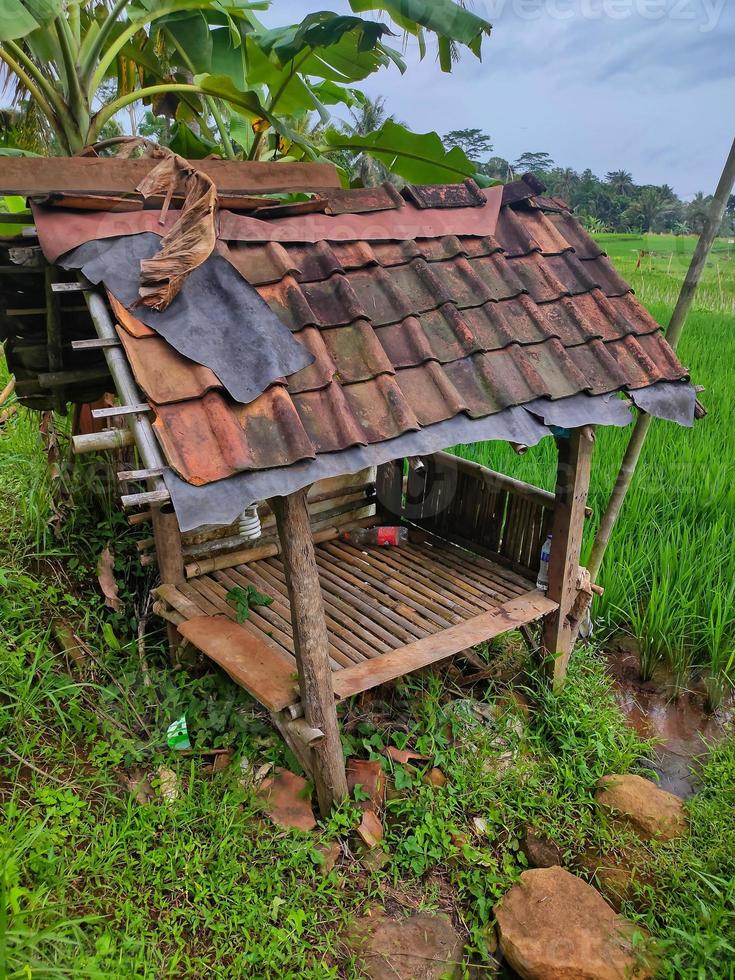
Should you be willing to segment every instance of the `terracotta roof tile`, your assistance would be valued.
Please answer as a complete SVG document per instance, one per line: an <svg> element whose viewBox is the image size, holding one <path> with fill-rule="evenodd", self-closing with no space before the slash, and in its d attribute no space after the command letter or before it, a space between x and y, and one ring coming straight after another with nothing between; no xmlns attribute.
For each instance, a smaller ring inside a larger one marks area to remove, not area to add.
<svg viewBox="0 0 735 980"><path fill-rule="evenodd" d="M187 481L198 484L221 479L240 471L277 467L356 446L384 441L462 414L478 418L543 397L559 399L581 392L600 394L686 378L686 372L664 340L659 329L595 243L567 212L546 213L530 201L502 208L494 236L453 235L404 241L258 242L220 242L220 249L315 357L313 364L270 388L249 405L236 404L210 371L185 359L128 314L118 311L124 346L139 382L156 409L155 427L170 465ZM347 216L368 229L375 214Z"/></svg>

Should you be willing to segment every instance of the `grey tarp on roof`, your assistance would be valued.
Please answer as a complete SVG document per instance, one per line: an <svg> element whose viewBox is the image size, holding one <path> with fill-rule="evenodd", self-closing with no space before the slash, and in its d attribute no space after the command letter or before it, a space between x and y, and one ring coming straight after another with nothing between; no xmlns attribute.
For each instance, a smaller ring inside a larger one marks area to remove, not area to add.
<svg viewBox="0 0 735 980"><path fill-rule="evenodd" d="M160 237L151 233L88 241L64 255L58 262L65 268L78 269L94 284L102 282L138 319L156 331L181 354L211 369L236 401L250 403L277 379L290 375L312 363L314 357L293 338L290 330L271 310L257 292L228 261L215 253L191 273L181 290L166 310L160 312L142 305L133 307L139 297L141 259L153 257L160 245Z"/></svg>
<svg viewBox="0 0 735 980"><path fill-rule="evenodd" d="M550 427L571 429L586 425L626 426L633 419L630 410L617 393L595 396L582 393L555 401L541 399L478 419L461 415L381 443L355 447L336 453L327 453L288 466L240 473L226 479L202 486L190 485L168 469L164 476L182 531L190 531L205 525L230 525L247 505L274 495L282 496L325 478L359 472L363 468L410 456L425 455L458 445L491 440L501 440L531 446L553 432ZM627 394L646 402L651 415L692 425L696 395L692 384L662 382Z"/></svg>
<svg viewBox="0 0 735 980"><path fill-rule="evenodd" d="M475 420L462 415L380 443L355 447L336 453L319 454L316 458L277 468L239 473L227 479L202 486L190 485L168 470L164 476L183 532L205 525L231 524L250 503L276 495L285 495L324 478L357 472L363 468L406 456L425 455L456 445L491 440L509 441L532 446L552 432L535 414L524 407L514 406L487 417ZM620 400L606 396L576 395L562 401L568 402L566 414L559 410L558 419L566 418L570 427L587 424L627 425L631 419L631 413Z"/></svg>

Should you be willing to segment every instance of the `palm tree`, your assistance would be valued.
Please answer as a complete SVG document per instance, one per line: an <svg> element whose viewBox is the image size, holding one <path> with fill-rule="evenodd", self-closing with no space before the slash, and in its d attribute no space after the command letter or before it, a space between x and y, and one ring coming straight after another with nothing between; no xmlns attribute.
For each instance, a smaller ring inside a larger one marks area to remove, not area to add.
<svg viewBox="0 0 735 980"><path fill-rule="evenodd" d="M568 168L556 168L547 175L546 181L554 194L559 196L568 201L579 184L580 180L579 176L575 170Z"/></svg>
<svg viewBox="0 0 735 980"><path fill-rule="evenodd" d="M635 185L634 184L632 173L625 170L616 170L607 173L605 179L615 193L624 197L630 196Z"/></svg>
<svg viewBox="0 0 735 980"><path fill-rule="evenodd" d="M386 121L394 121L394 116L387 114L384 96L378 96L373 100L366 96L357 109L350 109L350 114L354 123L346 128L353 135L366 136L378 130ZM379 161L364 153L359 153L352 161L350 168L350 175L352 180L356 180L361 186L377 186L384 182L389 175L388 169Z"/></svg>
<svg viewBox="0 0 735 980"><path fill-rule="evenodd" d="M705 196L702 192L698 192L689 204L685 208L686 221L692 232L699 235L703 234L705 228L711 212L713 199L712 196Z"/></svg>
<svg viewBox="0 0 735 980"><path fill-rule="evenodd" d="M676 200L672 201L668 193L660 187L652 186L646 186L641 189L636 200L626 213L630 218L639 219L642 228L649 233L653 233L657 225L672 214L675 210Z"/></svg>

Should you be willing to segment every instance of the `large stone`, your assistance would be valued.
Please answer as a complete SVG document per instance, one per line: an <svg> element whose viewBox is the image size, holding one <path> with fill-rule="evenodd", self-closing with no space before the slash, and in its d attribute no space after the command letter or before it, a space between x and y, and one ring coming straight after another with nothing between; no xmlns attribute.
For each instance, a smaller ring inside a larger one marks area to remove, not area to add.
<svg viewBox="0 0 735 980"><path fill-rule="evenodd" d="M681 798L661 789L652 782L637 775L607 775L598 780L596 799L599 806L613 813L628 825L643 839L657 838L666 841L683 836L688 828Z"/></svg>
<svg viewBox="0 0 735 980"><path fill-rule="evenodd" d="M380 913L359 920L350 932L349 945L354 950L362 974L370 980L449 980L460 977L464 942L453 927L449 919L442 915L416 914L403 919L391 919Z"/></svg>
<svg viewBox="0 0 735 980"><path fill-rule="evenodd" d="M618 915L590 885L560 867L526 871L495 907L501 950L507 962L524 980L629 980L635 976L639 980L653 976L653 970L640 964L633 950L632 935L635 930L633 924Z"/></svg>

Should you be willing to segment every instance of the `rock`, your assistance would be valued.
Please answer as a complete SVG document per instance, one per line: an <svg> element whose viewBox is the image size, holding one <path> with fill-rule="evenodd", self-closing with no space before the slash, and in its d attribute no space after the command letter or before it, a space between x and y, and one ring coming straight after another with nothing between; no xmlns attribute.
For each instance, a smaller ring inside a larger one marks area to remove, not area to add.
<svg viewBox="0 0 735 980"><path fill-rule="evenodd" d="M349 945L356 955L362 975L371 980L450 980L460 977L464 942L445 916L420 913L399 920L388 918L381 913L360 919L350 933Z"/></svg>
<svg viewBox="0 0 735 980"><path fill-rule="evenodd" d="M531 868L547 868L563 865L563 854L560 846L544 835L536 832L527 827L521 845L521 849Z"/></svg>
<svg viewBox="0 0 735 980"><path fill-rule="evenodd" d="M524 871L517 882L494 908L499 934L500 948L510 966L525 980L622 980L634 977L643 980L654 975L653 970L638 964L631 940L635 928L632 923L618 915L590 885L560 867Z"/></svg>
<svg viewBox="0 0 735 980"><path fill-rule="evenodd" d="M636 775L607 775L598 781L595 797L599 807L613 812L627 824L644 840L656 838L666 841L683 836L687 830L686 818L680 798L656 786L653 782Z"/></svg>

